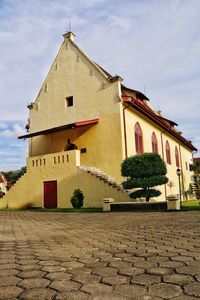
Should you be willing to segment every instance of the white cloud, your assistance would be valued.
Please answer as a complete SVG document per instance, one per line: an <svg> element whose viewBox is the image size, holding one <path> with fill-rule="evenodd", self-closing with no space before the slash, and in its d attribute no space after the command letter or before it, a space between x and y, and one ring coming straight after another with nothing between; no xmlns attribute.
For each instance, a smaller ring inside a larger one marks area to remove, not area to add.
<svg viewBox="0 0 200 300"><path fill-rule="evenodd" d="M0 129L6 129L7 128L7 124L5 122L1 122L0 120Z"/></svg>
<svg viewBox="0 0 200 300"><path fill-rule="evenodd" d="M9 138L17 137L24 134L25 132L25 131L20 125L16 123L16 124L13 125L12 128L6 129L1 131L0 133L0 137L4 137Z"/></svg>

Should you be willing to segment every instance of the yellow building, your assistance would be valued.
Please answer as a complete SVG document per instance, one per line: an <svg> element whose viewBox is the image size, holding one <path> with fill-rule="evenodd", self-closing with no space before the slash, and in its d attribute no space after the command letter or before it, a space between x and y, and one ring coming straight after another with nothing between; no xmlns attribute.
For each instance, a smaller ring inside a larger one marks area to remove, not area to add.
<svg viewBox="0 0 200 300"><path fill-rule="evenodd" d="M122 160L128 156L143 152L158 152L167 164L169 182L171 184L161 187L163 194L157 199L165 201L167 194L178 194L178 179L176 173L177 168L182 169L182 190L186 191L189 186L191 174L189 167L192 162L192 152L197 149L177 131L175 123L162 117L149 106L149 100L143 93L125 87L122 83L123 79L118 76L112 76L89 58L74 42L74 35L71 31L64 34L64 40L58 53L34 102L29 105L29 123L26 128L30 131L19 139L29 138L29 156L27 160L27 172L16 184L2 200L0 205L12 207L32 206L39 207L71 207L70 198L75 188L80 188L85 196L84 207L102 207L102 199L109 196L117 201L125 201L129 200L127 192L122 189L120 184L122 180L120 170ZM66 151L69 146L72 150Z"/></svg>

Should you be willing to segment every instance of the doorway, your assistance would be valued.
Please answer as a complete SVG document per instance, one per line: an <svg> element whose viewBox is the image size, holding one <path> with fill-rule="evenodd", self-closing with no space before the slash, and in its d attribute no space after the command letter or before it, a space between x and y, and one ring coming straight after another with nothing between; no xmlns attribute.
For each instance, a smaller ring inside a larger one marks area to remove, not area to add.
<svg viewBox="0 0 200 300"><path fill-rule="evenodd" d="M57 208L57 181L47 181L45 182L44 183L44 208Z"/></svg>

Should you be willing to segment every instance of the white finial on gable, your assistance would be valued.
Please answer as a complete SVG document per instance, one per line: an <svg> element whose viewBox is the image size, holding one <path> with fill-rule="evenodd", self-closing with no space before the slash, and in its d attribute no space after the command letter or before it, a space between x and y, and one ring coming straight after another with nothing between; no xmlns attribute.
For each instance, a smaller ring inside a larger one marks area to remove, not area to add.
<svg viewBox="0 0 200 300"><path fill-rule="evenodd" d="M69 40L73 41L75 37L75 34L73 32L69 31L64 34L63 35L63 36L65 40Z"/></svg>

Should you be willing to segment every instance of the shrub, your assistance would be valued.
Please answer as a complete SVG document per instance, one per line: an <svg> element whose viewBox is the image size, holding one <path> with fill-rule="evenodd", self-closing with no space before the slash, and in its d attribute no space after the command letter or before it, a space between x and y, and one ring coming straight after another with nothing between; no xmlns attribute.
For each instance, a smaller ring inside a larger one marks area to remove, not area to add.
<svg viewBox="0 0 200 300"><path fill-rule="evenodd" d="M74 209L75 208L81 208L83 205L84 196L82 191L79 189L75 189L71 198L70 201Z"/></svg>
<svg viewBox="0 0 200 300"><path fill-rule="evenodd" d="M127 179L122 184L125 189L140 188L140 189L133 192L130 195L131 198L136 198L145 197L147 202L152 197L157 197L162 193L158 190L151 187L165 184L168 182L168 178L165 176L167 172L166 166L159 154L155 153L143 153L145 154L140 154L130 157L126 159L122 162L121 170L122 176L127 177Z"/></svg>

